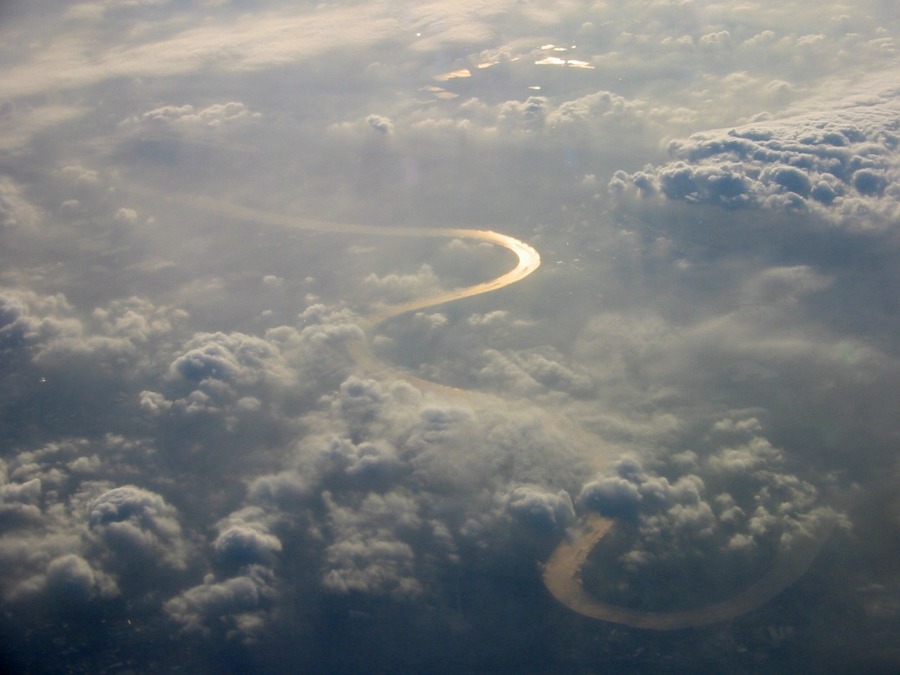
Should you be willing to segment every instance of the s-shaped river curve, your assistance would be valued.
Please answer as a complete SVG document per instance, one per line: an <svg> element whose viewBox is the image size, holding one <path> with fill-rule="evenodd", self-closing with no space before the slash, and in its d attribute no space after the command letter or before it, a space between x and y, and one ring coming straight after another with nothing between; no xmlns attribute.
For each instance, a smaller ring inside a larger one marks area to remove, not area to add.
<svg viewBox="0 0 900 675"><path fill-rule="evenodd" d="M802 540L788 554L781 554L772 569L761 578L730 598L691 610L650 612L604 603L583 587L582 570L589 555L614 525L614 520L588 513L559 545L544 566L543 581L554 598L569 609L588 617L644 629L669 630L694 627L733 619L765 604L802 576L815 557L827 534ZM202 197L164 195L190 207L239 220L339 234L373 235L395 237L457 238L484 241L510 250L517 258L515 267L502 275L488 281L384 307L364 318L362 327L367 334L389 319L411 312L495 291L520 281L536 271L541 263L538 251L528 244L508 235L492 231L458 228L409 228L335 223L277 214ZM469 397L475 393L414 377L379 360L364 340L349 343L349 353L362 369L372 374L402 379L420 388ZM160 193L145 188L133 191L162 197Z"/></svg>

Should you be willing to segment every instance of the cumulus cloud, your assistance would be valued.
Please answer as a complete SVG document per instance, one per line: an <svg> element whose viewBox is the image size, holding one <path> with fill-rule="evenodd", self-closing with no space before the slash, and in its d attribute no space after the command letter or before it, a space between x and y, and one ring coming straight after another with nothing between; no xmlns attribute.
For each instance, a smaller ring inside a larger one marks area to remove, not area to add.
<svg viewBox="0 0 900 675"><path fill-rule="evenodd" d="M111 558L110 564L124 574L130 566L160 565L178 570L186 567L190 549L183 536L177 512L159 495L135 486L128 485L111 489L98 496L90 505L87 519L90 534Z"/></svg>
<svg viewBox="0 0 900 675"><path fill-rule="evenodd" d="M393 122L388 118L373 114L368 116L366 119L366 123L373 129L384 134L390 134L393 130Z"/></svg>
<svg viewBox="0 0 900 675"><path fill-rule="evenodd" d="M246 143L263 118L261 113L252 110L241 101L228 101L204 106L195 106L187 103L166 105L132 115L120 121L117 129L122 149L146 157L154 157L165 164L178 152L176 145L179 140L191 143L197 148L213 149L217 143L228 143L233 149L252 153L252 145Z"/></svg>
<svg viewBox="0 0 900 675"><path fill-rule="evenodd" d="M220 533L213 544L217 558L221 560L224 565L242 565L256 563L264 564L272 562L273 557L281 551L282 547L279 539L267 531L265 527L255 520L248 523L234 523L232 518L229 523Z"/></svg>
<svg viewBox="0 0 900 675"><path fill-rule="evenodd" d="M416 554L405 538L411 538L422 525L414 500L400 493L394 492L384 495L368 494L359 505L352 509L334 504L329 495L324 495L328 509L328 522L334 539L325 552L325 569L323 573L323 584L326 589L340 593L358 592L375 595L388 594L400 598L417 596L422 591L421 584L415 577Z"/></svg>
<svg viewBox="0 0 900 675"><path fill-rule="evenodd" d="M0 484L0 556L7 571L1 589L7 601L15 603L43 598L75 608L126 596L129 600L148 599L163 591L186 569L194 554L193 547L182 528L178 511L156 492L131 485L115 485L109 478L136 477L140 466L145 473L158 470L153 451L140 442L112 435L101 441L73 438L22 451L11 461L4 464Z"/></svg>
<svg viewBox="0 0 900 675"><path fill-rule="evenodd" d="M71 368L73 362L89 364L98 374L129 367L132 374L152 364L156 350L164 346L165 341L188 315L170 306L157 306L146 299L137 297L124 298L96 308L87 316L80 312L62 294L40 295L30 291L9 288L0 290L0 349L43 368Z"/></svg>
<svg viewBox="0 0 900 675"><path fill-rule="evenodd" d="M668 589L655 597L651 586L666 575L702 578L723 595L733 595L780 558L790 559L796 547L820 541L836 526L849 527L848 517L823 504L818 488L788 471L784 453L759 434L758 421L752 418L740 420L724 420L716 424L721 440L731 440L702 457L692 452L656 461L650 471L637 459L619 460L614 471L585 484L578 499L580 506L620 520L623 526L614 543L613 561L602 562L603 570L611 578L600 586L623 604L674 609L689 594Z"/></svg>
<svg viewBox="0 0 900 675"><path fill-rule="evenodd" d="M5 349L13 349L35 345L52 340L81 334L81 325L76 319L70 318L71 307L62 294L46 297L42 297L30 291L18 291L10 289L4 291L0 301L2 308L0 315L0 333Z"/></svg>
<svg viewBox="0 0 900 675"><path fill-rule="evenodd" d="M61 556L51 561L47 568L47 589L53 596L67 600L86 601L96 596L103 597L113 597L119 594L119 590L114 580L102 571L94 570L85 559L75 554L70 553Z"/></svg>
<svg viewBox="0 0 900 675"><path fill-rule="evenodd" d="M276 596L276 592L271 573L267 568L251 564L244 574L218 581L211 575L207 576L202 584L188 589L165 604L165 609L169 616L189 633L209 634L211 630L209 626L224 627L224 637L251 643L260 636L265 627L265 620Z"/></svg>
<svg viewBox="0 0 900 675"><path fill-rule="evenodd" d="M613 193L634 190L645 196L657 195L671 200L715 204L730 208L751 207L815 213L849 228L862 230L890 228L896 218L897 130L897 109L891 94L883 94L877 102L867 101L860 105L776 120L761 119L757 122L726 130L698 133L685 140L673 141L669 147L672 162L632 173L617 172L610 183Z"/></svg>
<svg viewBox="0 0 900 675"><path fill-rule="evenodd" d="M197 110L191 105L187 104L179 106L166 106L145 112L127 119L122 124L126 126L144 127L149 129L162 128L187 129L205 127L218 127L243 121L256 120L261 119L261 114L252 112L241 102L232 101L222 104L216 104Z"/></svg>
<svg viewBox="0 0 900 675"><path fill-rule="evenodd" d="M197 383L202 386L206 383L221 382L227 385L243 386L254 385L261 379L288 380L284 366L277 361L278 355L266 341L247 335L218 333L199 335L185 345L185 352L170 365L170 375L174 378Z"/></svg>
<svg viewBox="0 0 900 675"><path fill-rule="evenodd" d="M174 353L159 390L147 389L139 394L140 407L147 415L186 420L193 418L217 419L230 430L242 425L247 428L257 424L274 424L283 406L293 406L296 400L316 388L318 378L333 378L347 367L348 358L342 347L347 341L363 339L357 317L350 312L316 304L309 307L298 316L299 326L279 326L268 330L261 337L238 332L199 333L177 348L169 347Z"/></svg>
<svg viewBox="0 0 900 675"><path fill-rule="evenodd" d="M575 514L570 495L564 491L560 491L555 494L532 486L520 486L513 489L508 496L508 508L513 517L531 527L553 533L558 533L574 520Z"/></svg>
<svg viewBox="0 0 900 675"><path fill-rule="evenodd" d="M322 588L340 598L387 598L408 603L443 592L436 580L461 561L460 548L473 547L501 558L505 547L515 550L540 544L546 550L576 517L569 491L578 464L569 465L570 477L561 481L558 469L573 459L568 449L545 420L531 418L526 429L502 415L482 414L425 397L405 383L387 384L351 376L327 399L322 410L308 415L303 423L313 432L299 441L281 471L256 478L247 489L246 505L221 521L213 546L220 579L235 578L247 564L278 568L283 539L301 537L310 542L308 553L319 567Z"/></svg>

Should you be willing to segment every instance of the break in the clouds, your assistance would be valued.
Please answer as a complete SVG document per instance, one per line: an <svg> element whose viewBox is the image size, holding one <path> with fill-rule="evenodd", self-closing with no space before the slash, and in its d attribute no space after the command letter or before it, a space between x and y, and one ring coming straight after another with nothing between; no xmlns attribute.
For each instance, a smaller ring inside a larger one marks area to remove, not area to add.
<svg viewBox="0 0 900 675"><path fill-rule="evenodd" d="M890 3L575 1L545 5L507 1L295 3L93 1L63 7L41 0L0 6L0 648L0 670L12 672L387 672L778 671L798 662L825 672L896 671L900 583L897 512L898 292L898 13ZM605 606L675 616L734 599L744 609L717 625L662 635L581 614L577 602L556 599L541 580L558 551L574 551L579 568L564 581ZM516 265L510 251L458 230L501 232L536 248L542 265L512 285L379 320L395 307L496 279ZM615 523L590 552L582 524L600 515Z"/></svg>

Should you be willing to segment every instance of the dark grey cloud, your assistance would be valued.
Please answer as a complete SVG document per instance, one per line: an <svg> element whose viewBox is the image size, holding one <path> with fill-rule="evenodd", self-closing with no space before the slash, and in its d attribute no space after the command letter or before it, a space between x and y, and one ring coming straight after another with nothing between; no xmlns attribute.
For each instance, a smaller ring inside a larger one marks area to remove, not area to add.
<svg viewBox="0 0 900 675"><path fill-rule="evenodd" d="M508 510L513 517L528 526L540 531L545 531L551 534L558 534L576 518L570 495L564 491L553 493L534 486L523 485L515 488L508 494Z"/></svg>
<svg viewBox="0 0 900 675"><path fill-rule="evenodd" d="M236 517L234 514L219 525L220 533L213 543L216 557L224 566L238 566L255 563L262 564L271 564L273 560L283 549L280 540L269 532L268 528L257 518ZM239 514L242 516L250 514Z"/></svg>
<svg viewBox="0 0 900 675"><path fill-rule="evenodd" d="M118 597L124 588L131 597L156 594L152 584L188 568L195 548L181 526L180 513L156 492L126 484L116 486L104 477L135 475L139 466L149 467L147 452L141 443L111 436L99 443L75 438L22 452L5 466L2 483L3 505L3 543L0 554L8 571L2 591L9 601L33 600L36 596L58 598L60 602L79 604Z"/></svg>
<svg viewBox="0 0 900 675"><path fill-rule="evenodd" d="M277 592L269 568L257 565L248 565L243 574L218 581L211 575L207 576L202 584L188 589L165 604L166 613L188 633L211 634L210 623L223 631L225 639L253 643L265 629L265 621Z"/></svg>
<svg viewBox="0 0 900 675"><path fill-rule="evenodd" d="M90 505L87 517L89 534L110 558L112 566L126 568L131 564L145 565L149 563L178 570L186 567L191 546L184 539L177 511L159 495L136 486L126 485L109 490L98 496Z"/></svg>
<svg viewBox="0 0 900 675"><path fill-rule="evenodd" d="M78 602L84 602L95 597L113 597L119 594L119 590L113 579L101 571L93 569L87 561L76 554L70 553L61 556L51 561L47 568L46 583L47 589L54 597Z"/></svg>

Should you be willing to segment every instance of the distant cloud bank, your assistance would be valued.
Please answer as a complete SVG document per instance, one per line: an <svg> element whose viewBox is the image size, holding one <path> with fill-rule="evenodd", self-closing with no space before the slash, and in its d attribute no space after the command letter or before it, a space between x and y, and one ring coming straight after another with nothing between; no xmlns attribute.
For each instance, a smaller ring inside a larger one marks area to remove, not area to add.
<svg viewBox="0 0 900 675"><path fill-rule="evenodd" d="M609 184L612 193L720 205L728 208L757 207L778 210L815 212L834 222L856 229L884 229L894 226L900 211L900 107L890 92L879 97L862 101L852 107L805 114L780 120L762 118L743 126L694 134L686 139L672 141L668 148L673 161L631 173L617 171Z"/></svg>

